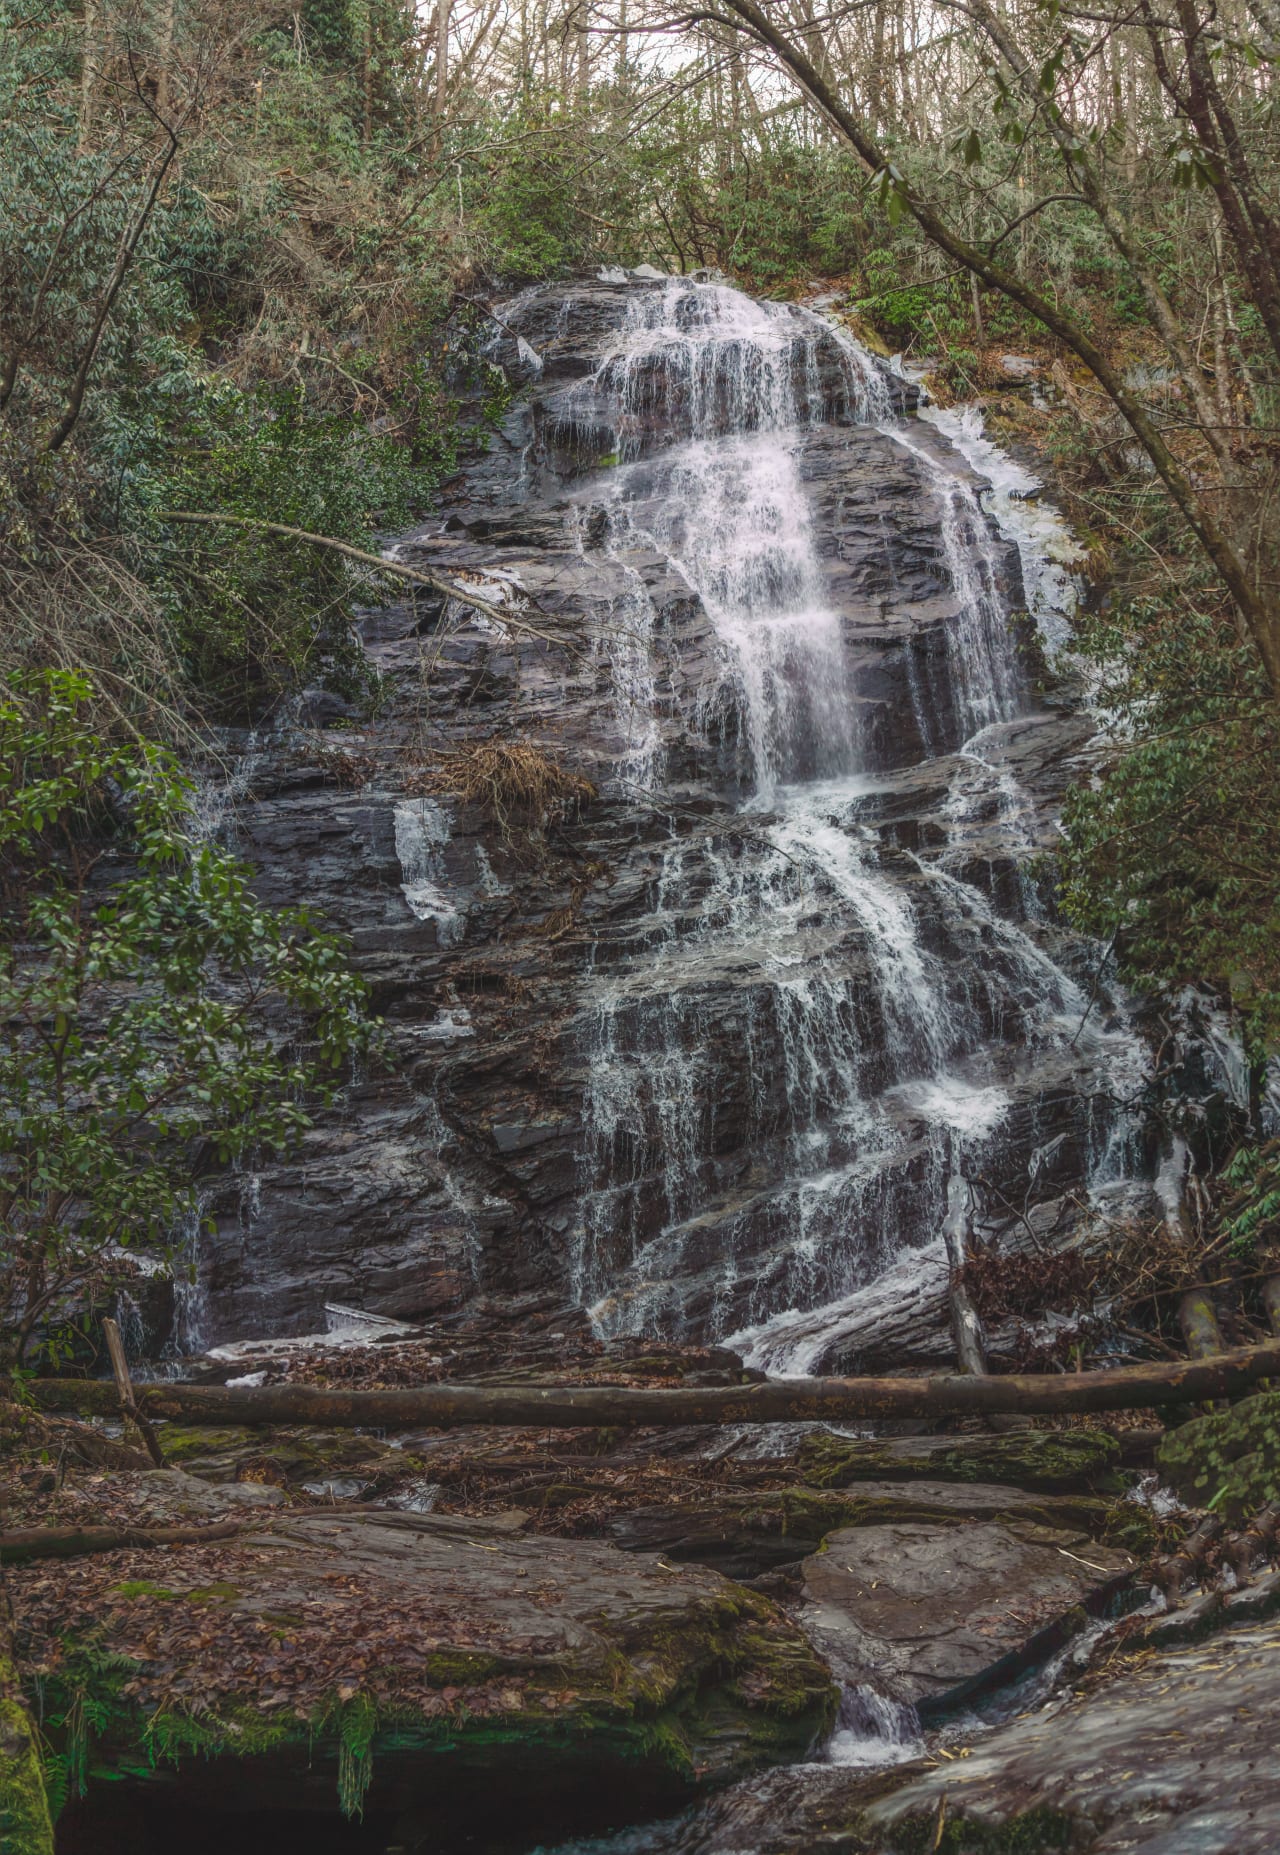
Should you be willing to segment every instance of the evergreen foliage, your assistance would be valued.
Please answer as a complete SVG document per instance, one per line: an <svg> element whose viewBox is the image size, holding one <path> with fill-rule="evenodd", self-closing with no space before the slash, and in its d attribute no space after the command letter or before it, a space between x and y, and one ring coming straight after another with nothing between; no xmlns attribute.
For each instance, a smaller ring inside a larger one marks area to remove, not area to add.
<svg viewBox="0 0 1280 1855"><path fill-rule="evenodd" d="M245 867L195 827L189 787L165 749L136 741L111 743L87 719L93 691L85 678L57 671L27 678L0 696L0 1163L0 1345L9 1364L20 1364L35 1345L63 1349L89 1310L143 1264L171 1268L185 1221L198 1216L198 1177L258 1149L280 1150L309 1126L306 1102L332 1098L346 1060L370 1047L364 983L347 969L344 946L303 911L272 911L254 902Z"/></svg>

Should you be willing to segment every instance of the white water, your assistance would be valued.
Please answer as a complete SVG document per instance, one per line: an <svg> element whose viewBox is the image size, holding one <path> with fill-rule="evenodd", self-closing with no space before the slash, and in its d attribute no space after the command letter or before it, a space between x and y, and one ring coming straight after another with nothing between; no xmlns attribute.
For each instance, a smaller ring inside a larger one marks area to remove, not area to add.
<svg viewBox="0 0 1280 1855"><path fill-rule="evenodd" d="M757 304L725 286L677 280L633 292L627 324L582 394L612 407L621 464L590 489L608 516L608 549L625 574L631 549L658 550L696 593L713 629L717 669L698 686L684 724L708 738L729 717L742 791L737 811L674 828L629 957L592 975L583 1016L587 1135L575 1287L603 1332L725 1334L770 1371L818 1370L833 1346L856 1343L858 1323L880 1291L932 1293L949 1178L979 1175L997 1148L1019 1087L1040 1072L1079 1093L1074 1134L1100 1184L1123 1169L1128 1123L1099 1101L1133 1091L1143 1060L1132 1035L1112 1027L1031 931L1039 904L1021 877L1021 919L1008 918L963 875L974 820L999 833L1008 858L1032 848L1031 807L1003 750L1004 730L1029 709L1029 682L1010 628L1004 542L1016 542L1042 630L1051 631L1065 579L1035 572L1043 554L1012 475L1002 480L1005 541L992 528L970 463L990 464L980 432L957 424L954 451L893 416L885 380L851 339L792 306ZM940 849L893 851L878 828L882 777L860 736L846 620L831 598L804 473L804 448L815 426L872 425L909 457L935 512L939 578L953 606L942 637L948 714L914 682L918 730L945 786ZM658 641L642 578L633 571L610 617L627 635L611 653L629 784L652 790L662 771L654 716ZM717 1162L719 1121L731 1112L758 1134L759 1163L729 1174ZM1067 1136L1049 1126L1040 1141L1046 1164ZM737 1076L724 1077L726 1042L740 1057Z"/></svg>

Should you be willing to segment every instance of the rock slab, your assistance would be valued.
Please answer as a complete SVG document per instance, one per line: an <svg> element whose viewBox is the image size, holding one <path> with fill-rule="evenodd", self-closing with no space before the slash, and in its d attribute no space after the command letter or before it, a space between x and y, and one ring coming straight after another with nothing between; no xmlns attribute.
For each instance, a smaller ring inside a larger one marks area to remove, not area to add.
<svg viewBox="0 0 1280 1855"><path fill-rule="evenodd" d="M1085 1604L1097 1603L1111 1585L1138 1568L1131 1555L1081 1535L1013 1514L958 1526L929 1522L840 1529L828 1537L823 1551L805 1562L803 1625L843 1682L875 1686L926 1713L941 1711L1042 1655L1052 1637L1069 1635Z"/></svg>
<svg viewBox="0 0 1280 1855"><path fill-rule="evenodd" d="M474 1829L515 1810L588 1828L659 1813L709 1785L772 1762L803 1757L831 1722L837 1698L827 1670L794 1623L764 1598L709 1572L625 1554L596 1543L512 1535L505 1528L448 1516L251 1513L240 1537L167 1554L124 1551L61 1564L16 1568L9 1581L23 1671L43 1695L45 1729L56 1753L97 1774L66 1832L70 1850L114 1848L94 1814L127 1791L145 1818L148 1796L162 1809L370 1813L394 1827L406 1849L459 1821ZM80 1719L93 1722L87 1744L73 1745Z"/></svg>

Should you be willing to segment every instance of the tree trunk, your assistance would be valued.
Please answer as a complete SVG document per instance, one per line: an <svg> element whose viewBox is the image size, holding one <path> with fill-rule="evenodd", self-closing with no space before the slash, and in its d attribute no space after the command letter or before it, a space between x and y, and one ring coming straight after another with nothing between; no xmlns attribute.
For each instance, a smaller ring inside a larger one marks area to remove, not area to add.
<svg viewBox="0 0 1280 1855"><path fill-rule="evenodd" d="M1280 1276L1274 1276L1267 1279L1263 1286L1262 1295L1264 1305L1272 1331L1280 1337Z"/></svg>
<svg viewBox="0 0 1280 1855"><path fill-rule="evenodd" d="M1196 1402L1242 1394L1262 1379L1280 1375L1280 1341L1199 1361L1178 1361L1086 1373L973 1377L766 1380L737 1387L650 1389L604 1386L544 1387L439 1384L399 1390L337 1391L302 1384L237 1388L161 1383L137 1388L137 1404L147 1415L196 1424L290 1424L397 1429L478 1425L559 1428L757 1423L977 1416L998 1413L1061 1415ZM30 1386L31 1397L41 1409L117 1414L115 1386L100 1381L37 1379Z"/></svg>
<svg viewBox="0 0 1280 1855"><path fill-rule="evenodd" d="M83 47L81 73L79 124L79 148L84 152L90 141L95 121L99 75L99 13L98 0L85 0L83 20Z"/></svg>
<svg viewBox="0 0 1280 1855"><path fill-rule="evenodd" d="M234 1537L252 1523L248 1516L243 1519L201 1527L134 1528L103 1526L90 1526L75 1528L35 1527L0 1532L0 1564L23 1563L42 1558L67 1558L126 1548L155 1548L202 1544Z"/></svg>
<svg viewBox="0 0 1280 1855"><path fill-rule="evenodd" d="M970 1194L967 1182L956 1174L948 1180L948 1213L943 1227L950 1265L949 1302L957 1362L962 1372L970 1376L985 1377L988 1373L984 1334L981 1321L964 1281L965 1262L972 1225Z"/></svg>
<svg viewBox="0 0 1280 1855"><path fill-rule="evenodd" d="M447 102L450 13L450 0L439 0L436 19L435 82L436 142L438 149L443 135L443 123Z"/></svg>

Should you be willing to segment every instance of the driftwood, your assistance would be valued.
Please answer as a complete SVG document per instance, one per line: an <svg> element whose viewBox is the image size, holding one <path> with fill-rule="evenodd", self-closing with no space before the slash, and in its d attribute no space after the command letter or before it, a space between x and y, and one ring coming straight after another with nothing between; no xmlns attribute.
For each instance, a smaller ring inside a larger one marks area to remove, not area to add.
<svg viewBox="0 0 1280 1855"><path fill-rule="evenodd" d="M155 1548L201 1544L230 1538L244 1530L245 1521L237 1520L199 1528L162 1527L154 1528L107 1526L86 1526L77 1528L35 1527L0 1532L0 1564L21 1563L41 1558L69 1558L124 1548Z"/></svg>
<svg viewBox="0 0 1280 1855"><path fill-rule="evenodd" d="M979 1416L997 1413L1061 1415L1190 1403L1240 1395L1262 1379L1280 1376L1280 1341L1202 1360L1163 1362L1089 1373L968 1377L763 1380L738 1387L635 1388L611 1386L548 1387L439 1384L396 1390L334 1390L306 1385L235 1387L160 1383L136 1387L137 1405L146 1415L194 1424L268 1424L399 1430L476 1425L560 1428L758 1423ZM100 1381L48 1379L31 1381L28 1393L42 1409L116 1415L119 1406L114 1386Z"/></svg>
<svg viewBox="0 0 1280 1855"><path fill-rule="evenodd" d="M230 514L168 510L160 512L160 519L190 524L231 526L298 540L330 550L384 574L408 580L429 587L447 600L453 600L477 611L512 634L533 637L547 643L564 645L565 638L538 628L511 611L438 574L374 554L327 536L258 518Z"/></svg>
<svg viewBox="0 0 1280 1855"><path fill-rule="evenodd" d="M1163 1591L1170 1609L1177 1608L1181 1601L1183 1587L1197 1572L1213 1544L1223 1532L1224 1524L1222 1517L1215 1514L1208 1514L1182 1543L1174 1554L1160 1562L1156 1569L1155 1583Z"/></svg>
<svg viewBox="0 0 1280 1855"><path fill-rule="evenodd" d="M1227 1536L1223 1544L1223 1558L1233 1569L1238 1587L1243 1587L1251 1582L1253 1566L1256 1560L1270 1554L1274 1549L1280 1528L1280 1501L1273 1501L1261 1510L1244 1528Z"/></svg>
<svg viewBox="0 0 1280 1855"><path fill-rule="evenodd" d="M125 1419L127 1432L130 1428L139 1436L153 1465L160 1469L167 1465L154 1431L149 1421L137 1408L133 1384L117 1322L108 1318L102 1322L122 1413Z"/></svg>

